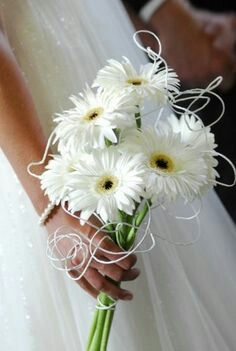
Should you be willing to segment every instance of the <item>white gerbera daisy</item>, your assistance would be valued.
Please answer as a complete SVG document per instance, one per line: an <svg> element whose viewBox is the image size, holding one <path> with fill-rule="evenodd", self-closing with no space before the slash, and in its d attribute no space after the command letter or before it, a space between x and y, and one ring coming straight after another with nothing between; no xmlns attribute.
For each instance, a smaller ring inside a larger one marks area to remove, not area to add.
<svg viewBox="0 0 236 351"><path fill-rule="evenodd" d="M199 195L200 188L207 183L207 166L203 158L199 153L197 148L191 148L181 141L181 137L180 133L174 133L170 126L161 127L156 131L150 128L146 129L141 132L137 132L123 143L127 145L127 149L134 152L135 148L137 153L143 152L145 159L145 163L147 170L146 188L148 196L152 197L153 202L157 199L163 201L172 201L179 197L183 197L186 201L190 201Z"/></svg>
<svg viewBox="0 0 236 351"><path fill-rule="evenodd" d="M45 195L48 195L50 201L58 205L61 201L65 200L68 192L68 182L70 177L74 170L74 166L78 161L80 159L78 155L69 153L61 155L57 154L58 155L53 155L53 157L48 163L46 167L46 171L41 175L41 188L45 191Z"/></svg>
<svg viewBox="0 0 236 351"><path fill-rule="evenodd" d="M92 148L104 148L106 139L113 143L117 143L117 137L115 131L116 128L121 129L125 128L134 124L135 120L134 115L137 110L131 93L129 96L121 93L116 93L112 90L104 92L100 89L95 93L89 87L79 96L71 96L70 99L76 107L55 116L55 120L58 124L55 129L56 135L56 141L59 140L59 149L62 149L66 147L83 148L89 150Z"/></svg>
<svg viewBox="0 0 236 351"><path fill-rule="evenodd" d="M101 217L104 222L118 220L118 210L124 211L128 214L132 215L135 205L135 201L140 203L140 198L143 194L144 190L144 169L142 159L140 155L133 156L126 153L122 155L115 147L110 147L99 152L95 151L92 155L90 162L86 164L78 163L76 166L76 170L73 174L73 178L70 182L70 192L68 201L69 209L72 213L77 211L81 211L82 224L95 212Z"/></svg>
<svg viewBox="0 0 236 351"><path fill-rule="evenodd" d="M216 158L217 152L214 151L217 146L215 142L215 135L211 131L210 127L204 127L202 123L195 116L191 115L183 115L179 118L172 114L167 119L172 128L175 133L180 133L181 137L181 141L187 145L197 149L203 158L207 165L208 173L207 178L209 182L200 189L202 194L209 190L209 188L216 184L215 180L219 175L215 168L219 164Z"/></svg>
<svg viewBox="0 0 236 351"><path fill-rule="evenodd" d="M177 118L177 115L171 114L167 119L172 129L176 133L180 133L181 137L181 141L182 141L186 144L190 145L197 148L202 151L213 151L217 146L215 143L215 136L211 131L209 127L204 127L200 120L199 120L193 115L188 115L184 114Z"/></svg>
<svg viewBox="0 0 236 351"><path fill-rule="evenodd" d="M93 85L95 87L101 87L105 89L109 89L114 88L120 91L135 92L138 100L138 104L142 103L143 98L149 97L155 100L161 104L165 104L169 95L170 98L173 93L179 93L179 80L175 72L170 68L166 73L166 69L160 68L161 60L153 63L148 63L142 66L138 73L131 63L128 58L124 57L122 63L113 59L108 60L108 65L99 71Z"/></svg>

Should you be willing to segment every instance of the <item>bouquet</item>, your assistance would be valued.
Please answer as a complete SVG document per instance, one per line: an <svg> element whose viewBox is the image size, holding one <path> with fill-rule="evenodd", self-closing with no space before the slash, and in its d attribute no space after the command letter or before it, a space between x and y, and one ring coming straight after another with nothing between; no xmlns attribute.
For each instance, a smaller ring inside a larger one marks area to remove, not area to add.
<svg viewBox="0 0 236 351"><path fill-rule="evenodd" d="M112 59L108 60L108 64L99 71L91 87L87 85L84 91L70 97L73 107L54 116L55 127L49 139L44 158L51 144L57 144L57 153L53 155L40 179L42 188L53 204L62 206L66 212L78 219L82 225L89 222L91 216L96 216L100 223L87 246L81 239L82 234L71 232L65 234L62 227L49 239L48 254L56 267L69 273L68 261L82 252L81 264L77 268L79 273L75 279L81 279L92 258L105 264L117 262L136 250L149 231L151 207L158 205L166 205L180 198L187 204L200 197L218 183L217 163L216 156L223 156L216 151L215 139L210 127L223 116L224 108L222 100L213 90L221 83L221 77L217 78L205 89L180 90L180 83L176 73L168 67L160 52L156 53L150 48L143 48L136 38L140 31L135 33L134 39L139 48L145 51L152 62L146 63L137 70L126 56L121 62ZM116 303L114 299L104 293L99 293L98 302L88 341L87 351L106 350ZM101 230L121 248L116 260L107 262L98 259L95 255L98 246L92 241ZM197 113L209 103L211 94L215 96L223 106L221 114L211 125L205 126ZM57 248L58 242L66 237L72 244L68 252L65 256ZM137 243L135 238L144 219L144 234L141 240ZM155 115L155 123L149 126L142 121L150 115ZM160 45L158 38L153 34Z"/></svg>

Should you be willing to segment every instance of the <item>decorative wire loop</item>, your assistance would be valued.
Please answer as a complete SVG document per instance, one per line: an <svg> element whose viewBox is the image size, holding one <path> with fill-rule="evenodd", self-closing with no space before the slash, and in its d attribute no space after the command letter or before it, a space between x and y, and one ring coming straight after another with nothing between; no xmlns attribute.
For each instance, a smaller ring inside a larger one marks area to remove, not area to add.
<svg viewBox="0 0 236 351"><path fill-rule="evenodd" d="M86 221L75 213L71 213L66 207L65 202L61 201L61 205L65 212L78 220L91 226L95 232L90 239L81 232L67 226L62 226L48 237L46 253L53 267L58 270L65 272L70 279L78 281L83 277L93 260L104 265L117 263L126 258L133 253L140 253L149 252L156 244L155 238L166 241L171 244L179 246L191 245L199 240L200 236L200 226L199 215L201 210L201 206L197 210L191 205L194 214L188 217L181 216L177 216L167 210L164 203L159 203L150 207L149 203L144 201L148 208L145 221L140 228L132 224L124 222L118 222L108 223L114 230L108 230L108 224L103 222L101 218L95 213L94 214L100 222L99 227L88 221ZM168 67L167 63L161 55L162 48L160 40L153 32L146 30L140 30L134 33L133 38L135 43L140 50L144 51L153 62L153 73L162 72L162 85L164 82L165 88L166 100L162 107L158 106L154 111L147 112L146 115L157 111L157 118L153 128L158 129L158 124L161 118L167 103L175 114L182 114L186 124L190 131L198 133L202 131L207 139L207 129L219 122L223 115L225 110L225 106L221 97L213 91L222 81L222 77L217 77L204 89L197 88L174 92L168 90L168 75L171 71ZM197 235L194 240L185 242L176 242L170 239L164 237L158 233L152 233L151 228L151 210L159 206L169 215L179 220L196 220L197 228ZM119 241L119 236L116 235L117 243L122 251L116 252L110 251L104 248L104 240L111 239L110 234L116 234L123 225L137 232L136 241L126 252ZM215 97L221 103L221 112L213 122L205 126L198 113L210 103L212 97ZM55 128L49 138L41 161L30 163L27 169L29 174L39 179L42 176L32 172L31 168L35 166L43 165L46 160L51 145L57 142L57 140ZM144 47L137 38L140 33L144 33L152 35L158 44L158 52L153 51L150 47ZM223 155L209 149L204 151L206 155L219 156L226 160L233 169L234 177L232 184L225 184L212 179L212 184L219 184L227 186L234 186L236 182L236 172L235 167L231 161ZM112 303L108 306L104 305L99 298L96 308L103 310L115 308L117 301L110 297ZM201 127L197 129L193 129L188 120L187 116L194 116ZM104 255L111 254L118 258L108 261L100 258L96 255L98 250ZM147 238L150 238L151 242L148 248L142 250L141 246ZM43 214L41 220L44 220L51 208L50 205ZM187 107L179 106L183 102L187 102ZM142 118L145 114L141 115L136 118ZM104 233L102 237L98 234Z"/></svg>
<svg viewBox="0 0 236 351"><path fill-rule="evenodd" d="M41 178L41 175L39 175L31 171L31 168L36 166L43 165L45 162L48 155L48 152L51 145L54 144L55 140L55 130L53 130L48 139L43 156L41 160L39 161L35 161L30 163L27 167L27 172L32 176L39 179ZM54 137L54 141L53 139Z"/></svg>
<svg viewBox="0 0 236 351"><path fill-rule="evenodd" d="M192 115L202 124L203 128L207 128L211 127L217 123L221 120L224 114L225 110L225 105L223 99L216 93L212 90L220 85L223 77L219 76L212 81L206 88L199 88L191 89L184 91L178 93L174 98L172 104L173 110L178 114L183 114ZM219 115L211 124L205 125L201 119L196 113L200 111L204 108L211 102L211 98L209 96L205 96L205 93L215 97L219 101L221 105L221 111ZM203 105L194 110L191 106L202 100L206 102ZM190 100L190 104L186 107L181 106L177 103ZM195 132L201 131L201 129L193 130L186 121L188 128L192 131L197 131Z"/></svg>
<svg viewBox="0 0 236 351"><path fill-rule="evenodd" d="M103 304L100 299L99 294L97 297L97 302L98 302L96 306L96 309L103 310L115 310L115 308L117 304L117 300L116 300L109 296L109 297L113 302L112 304L108 305Z"/></svg>
<svg viewBox="0 0 236 351"><path fill-rule="evenodd" d="M165 88L167 92L168 84L168 67L167 63L163 57L161 56L162 48L160 40L156 34L148 30L139 30L139 31L134 32L133 39L137 47L146 53L148 56L153 62L153 70L155 74L158 67L160 71L161 70L159 67L162 63L164 66L163 70L165 71ZM146 48L142 45L141 45L139 40L137 39L137 35L141 33L144 33L149 34L154 37L157 43L159 48L158 52L156 52L149 47L146 47Z"/></svg>
<svg viewBox="0 0 236 351"><path fill-rule="evenodd" d="M124 222L120 223L111 223L116 226L114 232L118 230L120 226L124 225L139 230L137 237L137 241L130 249L126 251L121 248L121 251L115 252L105 249L102 245L103 241L108 238L111 239L109 235L104 235L101 239L96 240L97 235L102 232L104 233L104 228L106 228L107 224L102 225L101 227L97 229L91 238L89 238L84 234L76 229L71 228L67 226L62 226L49 236L47 243L47 248L46 253L53 267L60 271L64 271L70 279L78 281L83 277L90 265L92 260L104 264L113 264L123 260L133 253L140 253L149 252L156 245L155 236L159 239L167 241L172 244L185 246L196 242L199 238L199 232L196 240L187 242L175 242L164 237L157 233L153 234L150 229L151 221L151 210L159 206L165 209L163 204L157 204L151 208L147 201L146 203L148 206L147 219L140 228L133 226L129 223ZM105 254L111 254L119 257L109 261L96 257L97 250ZM167 213L177 219L184 219L186 220L197 219L200 212L200 208L197 212L193 208L194 212L194 216L186 217L174 216L171 212ZM147 249L141 249L140 247L149 236L151 243ZM104 305L100 304L97 308L105 309ZM77 271L79 275L71 274L72 271ZM73 215L77 218L80 219L80 216ZM79 256L81 260L77 260ZM199 222L198 225L199 230Z"/></svg>
<svg viewBox="0 0 236 351"><path fill-rule="evenodd" d="M139 40L137 39L137 35L143 33L149 34L154 37L158 44L159 48L158 54L153 51L153 53L159 56L161 55L162 50L162 46L160 40L156 34L148 30L137 30L133 35L133 39L137 47L148 54L148 52L152 51L153 50L149 47L146 47L146 48L142 45L141 45Z"/></svg>
<svg viewBox="0 0 236 351"><path fill-rule="evenodd" d="M48 237L47 244L46 253L51 263L54 268L61 271L65 271L70 278L73 279L68 273L73 270L77 270L81 269L84 265L87 259L88 255L88 248L85 242L86 237L81 233L67 226L61 226L53 233ZM83 255L81 261L78 265L72 263L79 254ZM68 247L66 251L64 247L62 250L63 243Z"/></svg>

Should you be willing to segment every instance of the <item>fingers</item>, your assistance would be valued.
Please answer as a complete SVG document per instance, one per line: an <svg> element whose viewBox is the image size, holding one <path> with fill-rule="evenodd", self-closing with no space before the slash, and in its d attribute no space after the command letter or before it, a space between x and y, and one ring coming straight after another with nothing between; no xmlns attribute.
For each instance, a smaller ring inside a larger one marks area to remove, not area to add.
<svg viewBox="0 0 236 351"><path fill-rule="evenodd" d="M115 276L115 280L120 281L122 274L128 279L125 280L130 280L128 271L134 266L137 260L136 255L132 254L118 262L111 263L107 264L102 262L97 261L94 257L91 261L91 257L84 258L84 252L80 249L76 254L76 256L71 261L72 267L76 267L82 269L84 269L87 264L98 269L108 276ZM94 256L101 261L115 261L121 258L121 255L116 255L112 253L117 251L118 253L122 252L120 248L113 242L109 239L105 239L102 246L103 250L99 249L96 251L94 251ZM124 274L124 271L127 271L127 274ZM125 252L123 256L126 254Z"/></svg>
<svg viewBox="0 0 236 351"><path fill-rule="evenodd" d="M99 273L96 269L92 268L88 268L88 269L85 274L85 277L88 282L97 290L105 293L111 297L117 300L119 299L124 300L131 300L133 297L132 293L129 291L121 288L115 285L109 281Z"/></svg>
<svg viewBox="0 0 236 351"><path fill-rule="evenodd" d="M80 279L75 282L84 290L89 294L96 299L99 293L99 291L94 288L85 278L86 277L81 277ZM79 274L78 271L73 270L69 272L72 276L74 278L78 277Z"/></svg>
<svg viewBox="0 0 236 351"><path fill-rule="evenodd" d="M231 85L234 80L232 77L232 74L235 70L236 53L235 52L236 32L235 28L236 20L236 16L229 13L219 15L214 13L208 16L208 20L205 26L204 31L211 39L211 54L210 67L213 78L217 75L222 75L227 82L228 85Z"/></svg>
<svg viewBox="0 0 236 351"><path fill-rule="evenodd" d="M118 282L125 281L131 281L135 279L139 276L140 272L139 269L135 268L133 269L125 270L115 264L110 264L112 263L107 264L103 264L94 260L93 259L91 266L99 271L104 275L105 275Z"/></svg>
<svg viewBox="0 0 236 351"><path fill-rule="evenodd" d="M135 264L137 260L137 258L135 254L130 254L129 256L125 257L126 253L117 255L113 254L114 252L121 253L122 249L111 240L109 239L105 239L102 244L101 247L104 251L101 250L102 255L110 260L117 261L118 259L122 259L115 263L117 265L122 268L126 270L128 270L132 268Z"/></svg>
<svg viewBox="0 0 236 351"><path fill-rule="evenodd" d="M82 277L77 281L76 281L78 285L92 296L96 298L99 292L104 292L115 299L131 300L133 296L130 292L117 286L113 283L107 280L104 276L105 275L118 282L125 281L130 281L136 279L140 273L139 269L133 268L135 269L125 270L114 264L104 264L94 261L93 262L90 267L88 267L86 271ZM78 277L81 272L81 268L80 270L71 270L70 273L74 278Z"/></svg>
<svg viewBox="0 0 236 351"><path fill-rule="evenodd" d="M99 245L100 249L96 250L96 254L103 256L109 259L110 260L115 261L126 255L125 251L123 255L121 254L118 255L113 253L121 253L122 249L117 245L108 237L105 237L108 235L101 232L97 234L94 238L92 242L95 245ZM118 261L116 264L122 268L126 270L128 270L134 266L137 260L137 258L135 254L130 254L129 256ZM92 235L91 238L93 238ZM92 248L95 249L95 247Z"/></svg>
<svg viewBox="0 0 236 351"><path fill-rule="evenodd" d="M78 284L93 297L97 297L98 292L103 292L115 299L127 300L131 300L133 297L132 293L118 286L113 282L109 281L108 277L117 282L134 280L140 273L138 269L132 269L137 260L137 256L131 253L128 257L122 258L126 255L126 251L121 255L122 251L108 236L108 235L102 232L97 233L94 238L94 231L91 231L91 233L87 233L87 238L92 240L92 248L95 256L100 258L105 261L108 260L116 261L117 259L121 259L119 262L106 264L104 263L98 262L93 258L85 271L83 277L78 280ZM78 266L82 264L79 269L82 272L88 262L89 256L84 262L82 252L79 251L76 256L71 262L71 266ZM117 255L114 253L120 253ZM77 274L78 277L78 270Z"/></svg>

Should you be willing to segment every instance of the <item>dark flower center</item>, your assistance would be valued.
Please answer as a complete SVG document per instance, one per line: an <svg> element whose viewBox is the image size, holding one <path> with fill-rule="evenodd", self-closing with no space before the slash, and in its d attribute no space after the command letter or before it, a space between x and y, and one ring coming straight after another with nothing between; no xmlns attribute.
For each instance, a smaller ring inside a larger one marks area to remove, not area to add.
<svg viewBox="0 0 236 351"><path fill-rule="evenodd" d="M98 115L98 114L99 113L95 112L93 113L90 115L89 116L90 121L91 120L95 119Z"/></svg>
<svg viewBox="0 0 236 351"><path fill-rule="evenodd" d="M171 158L168 156L164 154L162 154L158 152L154 152L151 156L149 160L149 164L151 168L162 171L163 172L172 172L174 169L174 164Z"/></svg>
<svg viewBox="0 0 236 351"><path fill-rule="evenodd" d="M127 80L127 83L131 85L137 86L147 83L147 81L141 77L136 77L138 78L131 78Z"/></svg>
<svg viewBox="0 0 236 351"><path fill-rule="evenodd" d="M114 183L110 180L107 180L104 184L103 186L105 190L108 190L112 188L113 184Z"/></svg>
<svg viewBox="0 0 236 351"><path fill-rule="evenodd" d="M102 175L98 180L96 184L96 191L101 194L110 194L117 190L118 183L118 179L116 176L110 175Z"/></svg>
<svg viewBox="0 0 236 351"><path fill-rule="evenodd" d="M157 167L162 169L166 169L164 170L168 169L168 161L164 159L157 159L156 162Z"/></svg>
<svg viewBox="0 0 236 351"><path fill-rule="evenodd" d="M90 110L84 115L84 119L89 122L90 122L100 117L104 111L105 110L101 107L97 107L95 108L94 108Z"/></svg>

